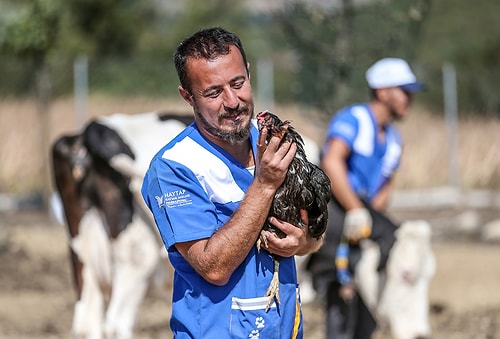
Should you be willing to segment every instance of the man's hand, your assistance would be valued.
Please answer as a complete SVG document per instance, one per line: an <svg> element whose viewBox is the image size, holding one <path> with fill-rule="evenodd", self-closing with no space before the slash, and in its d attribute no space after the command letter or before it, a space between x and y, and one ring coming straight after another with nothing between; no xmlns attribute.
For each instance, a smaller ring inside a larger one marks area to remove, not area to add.
<svg viewBox="0 0 500 339"><path fill-rule="evenodd" d="M356 243L363 239L368 237L371 235L372 227L372 219L370 214L368 210L364 208L358 208L351 210L347 211L344 222L343 231L344 236L351 242Z"/></svg>
<svg viewBox="0 0 500 339"><path fill-rule="evenodd" d="M257 152L255 168L255 182L265 185L270 185L274 191L279 188L285 179L289 166L293 159L297 150L297 145L292 142L285 142L281 143L281 136L272 136L268 143L266 141L269 130L265 127L259 132L259 136L257 146Z"/></svg>
<svg viewBox="0 0 500 339"><path fill-rule="evenodd" d="M306 210L300 210L302 224L299 228L298 225L293 225L273 217L269 219L270 223L275 227L287 235L283 238L279 238L273 233L269 231L265 231L261 236L262 245L263 244L267 243L266 250L274 254L284 257L289 257L293 255L305 255L309 253L317 251L323 243L323 236L318 238L312 238L308 233L308 214ZM264 241L264 237L267 239Z"/></svg>

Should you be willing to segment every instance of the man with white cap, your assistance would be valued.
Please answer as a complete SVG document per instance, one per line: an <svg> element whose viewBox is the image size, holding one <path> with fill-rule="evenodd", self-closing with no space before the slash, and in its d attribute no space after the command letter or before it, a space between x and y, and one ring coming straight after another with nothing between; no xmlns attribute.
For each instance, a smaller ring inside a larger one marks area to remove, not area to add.
<svg viewBox="0 0 500 339"><path fill-rule="evenodd" d="M323 293L327 300L327 338L341 339L346 338L363 339L370 338L376 328L376 322L369 310L372 305L361 299L352 287L352 275L361 257L360 241L367 238L375 241L380 249L379 269L384 267L394 240L394 231L399 227L384 214L390 196L394 174L399 166L402 152L402 143L400 135L392 122L404 118L408 113L414 92L422 90L424 86L417 79L405 60L397 58L384 58L373 64L366 72L366 79L372 95L370 102L351 105L342 109L335 114L328 127L324 144L321 153L321 166L332 181L332 197L329 207L329 223L324 246L311 257L308 267L313 275L314 284L319 293Z"/></svg>

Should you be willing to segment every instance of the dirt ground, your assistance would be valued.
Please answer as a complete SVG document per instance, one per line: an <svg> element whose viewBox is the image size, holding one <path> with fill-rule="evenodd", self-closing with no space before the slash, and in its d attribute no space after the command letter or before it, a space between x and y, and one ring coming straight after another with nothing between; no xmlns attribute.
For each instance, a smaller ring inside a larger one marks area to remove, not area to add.
<svg viewBox="0 0 500 339"><path fill-rule="evenodd" d="M34 211L0 212L0 338L11 339L42 339L69 338L75 297L71 282L66 230L42 213ZM437 273L430 287L431 319L433 338L500 338L500 244L485 244L478 239L478 229L465 228L457 230L453 222L463 210L450 209L435 211L394 212L395 218L426 218L434 228L433 247L437 261ZM169 309L169 297L152 291L147 297L140 310L134 338L141 339L172 338L168 327ZM304 305L305 339L323 339L323 315L321 305L313 303ZM480 225L500 217L498 209L474 210ZM377 335L379 339L391 337L382 329Z"/></svg>

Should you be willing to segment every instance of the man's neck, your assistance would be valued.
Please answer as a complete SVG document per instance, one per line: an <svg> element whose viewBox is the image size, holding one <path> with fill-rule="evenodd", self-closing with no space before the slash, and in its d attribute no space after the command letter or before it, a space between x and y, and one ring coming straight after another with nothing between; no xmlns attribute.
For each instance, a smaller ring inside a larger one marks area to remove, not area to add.
<svg viewBox="0 0 500 339"><path fill-rule="evenodd" d="M225 149L238 161L246 168L250 167L255 165L255 163L253 151L250 143L248 139L242 143L237 145L231 145L230 150Z"/></svg>
<svg viewBox="0 0 500 339"><path fill-rule="evenodd" d="M216 145L222 148L245 167L250 167L255 165L254 155L252 149L249 138L239 143L233 144L214 137L205 131L200 129L200 132L209 140Z"/></svg>
<svg viewBox="0 0 500 339"><path fill-rule="evenodd" d="M371 109L378 127L379 131L380 132L381 132L385 131L385 127L391 122L391 116L390 112L385 105L378 101L371 101L370 104L370 109Z"/></svg>

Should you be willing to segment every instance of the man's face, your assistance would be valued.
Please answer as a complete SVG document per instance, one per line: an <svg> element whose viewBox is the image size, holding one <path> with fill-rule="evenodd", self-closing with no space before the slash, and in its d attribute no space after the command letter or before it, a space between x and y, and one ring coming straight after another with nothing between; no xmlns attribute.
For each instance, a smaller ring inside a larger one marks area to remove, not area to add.
<svg viewBox="0 0 500 339"><path fill-rule="evenodd" d="M385 103L389 110L393 119L397 121L405 118L408 114L412 99L412 94L403 90L402 88L398 87L394 87L386 89L388 92L385 101Z"/></svg>
<svg viewBox="0 0 500 339"><path fill-rule="evenodd" d="M187 62L187 72L192 84L191 93L179 86L180 94L193 108L197 125L204 135L210 138L234 144L244 141L249 137L252 117L254 112L254 106L250 78L238 48L232 47L229 54L220 56L214 60L197 59L189 58Z"/></svg>

